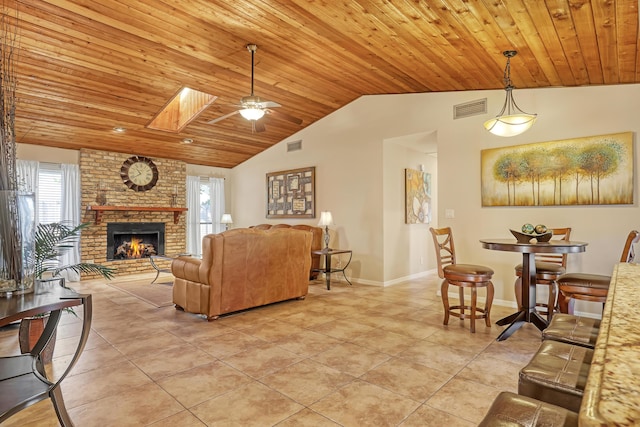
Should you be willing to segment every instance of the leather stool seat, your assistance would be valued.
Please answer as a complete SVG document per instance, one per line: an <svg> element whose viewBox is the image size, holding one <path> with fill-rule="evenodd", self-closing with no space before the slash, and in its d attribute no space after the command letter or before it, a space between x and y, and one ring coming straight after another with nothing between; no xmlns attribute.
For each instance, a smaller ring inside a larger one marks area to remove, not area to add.
<svg viewBox="0 0 640 427"><path fill-rule="evenodd" d="M536 262L536 278L541 277L546 279L544 280L555 280L556 276L563 275L566 271L565 267L561 266L562 265L546 262ZM522 276L523 264L519 264L515 267L516 275L518 276ZM545 275L550 277L544 277Z"/></svg>
<svg viewBox="0 0 640 427"><path fill-rule="evenodd" d="M611 278L610 276L584 273L568 273L561 276L558 280L558 285L586 288L585 290L596 290L600 289L604 290L608 290Z"/></svg>
<svg viewBox="0 0 640 427"><path fill-rule="evenodd" d="M589 348L594 348L599 331L600 324L600 320L591 318L583 317L560 313L558 313L553 318L548 327L542 333L543 340L550 340L583 346Z"/></svg>
<svg viewBox="0 0 640 427"><path fill-rule="evenodd" d="M569 427L578 426L578 414L561 407L524 396L515 394L510 392L501 392L496 398L484 418L479 425L479 427L507 427L520 426L524 427L549 426Z"/></svg>
<svg viewBox="0 0 640 427"><path fill-rule="evenodd" d="M447 278L451 281L474 282L485 282L490 281L494 272L493 270L487 267L478 265L468 264L452 264L442 268Z"/></svg>
<svg viewBox="0 0 640 427"><path fill-rule="evenodd" d="M527 366L520 371L519 376L518 393L542 401L560 406L575 412L579 411L594 350L588 348L555 341L548 340L542 342L540 347Z"/></svg>

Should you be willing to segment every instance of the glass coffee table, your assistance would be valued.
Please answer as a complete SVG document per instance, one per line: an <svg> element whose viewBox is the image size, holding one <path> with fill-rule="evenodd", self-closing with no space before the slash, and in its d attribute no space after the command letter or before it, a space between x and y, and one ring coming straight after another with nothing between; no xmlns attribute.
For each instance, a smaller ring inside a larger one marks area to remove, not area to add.
<svg viewBox="0 0 640 427"><path fill-rule="evenodd" d="M318 269L314 269L315 272L320 272L325 274L325 278L327 290L330 290L330 281L331 273L341 272L347 282L351 285L352 284L347 277L345 271L349 265L351 261L352 257L352 251L348 250L334 249L327 248L320 250L312 251L313 254L321 255L325 255L325 267ZM336 256L344 255L348 255L348 259L345 265L341 267L332 267L331 257L335 255Z"/></svg>
<svg viewBox="0 0 640 427"><path fill-rule="evenodd" d="M156 275L151 284L155 283L159 277L160 273L171 273L171 268L163 268L156 263L156 261L161 260L172 260L179 257L184 256L193 256L189 253L180 253L178 254L150 255L149 259L152 266L156 271Z"/></svg>

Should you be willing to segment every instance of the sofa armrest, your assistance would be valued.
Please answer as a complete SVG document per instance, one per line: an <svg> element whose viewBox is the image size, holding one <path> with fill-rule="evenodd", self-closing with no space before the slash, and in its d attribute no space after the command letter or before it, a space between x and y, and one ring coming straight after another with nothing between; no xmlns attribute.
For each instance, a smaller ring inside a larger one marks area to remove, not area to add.
<svg viewBox="0 0 640 427"><path fill-rule="evenodd" d="M178 257L172 261L171 267L171 271L174 276L188 281L207 284L208 284L207 277L200 277L199 271L202 260L194 257Z"/></svg>

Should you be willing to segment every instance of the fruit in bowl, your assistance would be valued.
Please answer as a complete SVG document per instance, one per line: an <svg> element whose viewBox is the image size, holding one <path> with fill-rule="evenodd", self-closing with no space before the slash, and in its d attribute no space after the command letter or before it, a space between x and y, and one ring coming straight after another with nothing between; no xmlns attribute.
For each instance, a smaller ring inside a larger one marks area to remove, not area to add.
<svg viewBox="0 0 640 427"><path fill-rule="evenodd" d="M533 234L535 230L535 228L532 224L528 223L527 223L522 226L521 231L526 234Z"/></svg>
<svg viewBox="0 0 640 427"><path fill-rule="evenodd" d="M547 232L547 228L546 226L542 224L539 224L535 226L535 229L534 229L537 234L543 234Z"/></svg>

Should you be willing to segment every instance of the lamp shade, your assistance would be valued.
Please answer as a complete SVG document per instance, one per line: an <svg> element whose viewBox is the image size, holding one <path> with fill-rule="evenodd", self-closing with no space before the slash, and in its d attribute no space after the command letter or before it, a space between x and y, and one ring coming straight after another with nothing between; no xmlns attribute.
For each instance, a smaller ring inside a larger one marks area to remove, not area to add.
<svg viewBox="0 0 640 427"><path fill-rule="evenodd" d="M233 222L232 218L230 214L225 213L225 214L222 215L220 222L222 224L232 224Z"/></svg>
<svg viewBox="0 0 640 427"><path fill-rule="evenodd" d="M333 225L333 221L331 212L329 211L322 211L321 213L320 220L318 224L320 226L326 226Z"/></svg>
<svg viewBox="0 0 640 427"><path fill-rule="evenodd" d="M265 113L264 109L258 108L253 107L251 108L246 108L239 110L239 111L242 116L243 117L248 120L257 120L263 117Z"/></svg>
<svg viewBox="0 0 640 427"><path fill-rule="evenodd" d="M525 132L532 127L537 117L536 115L523 113L524 114L515 114L496 117L485 122L484 125L485 129L495 135L506 137L515 136Z"/></svg>

